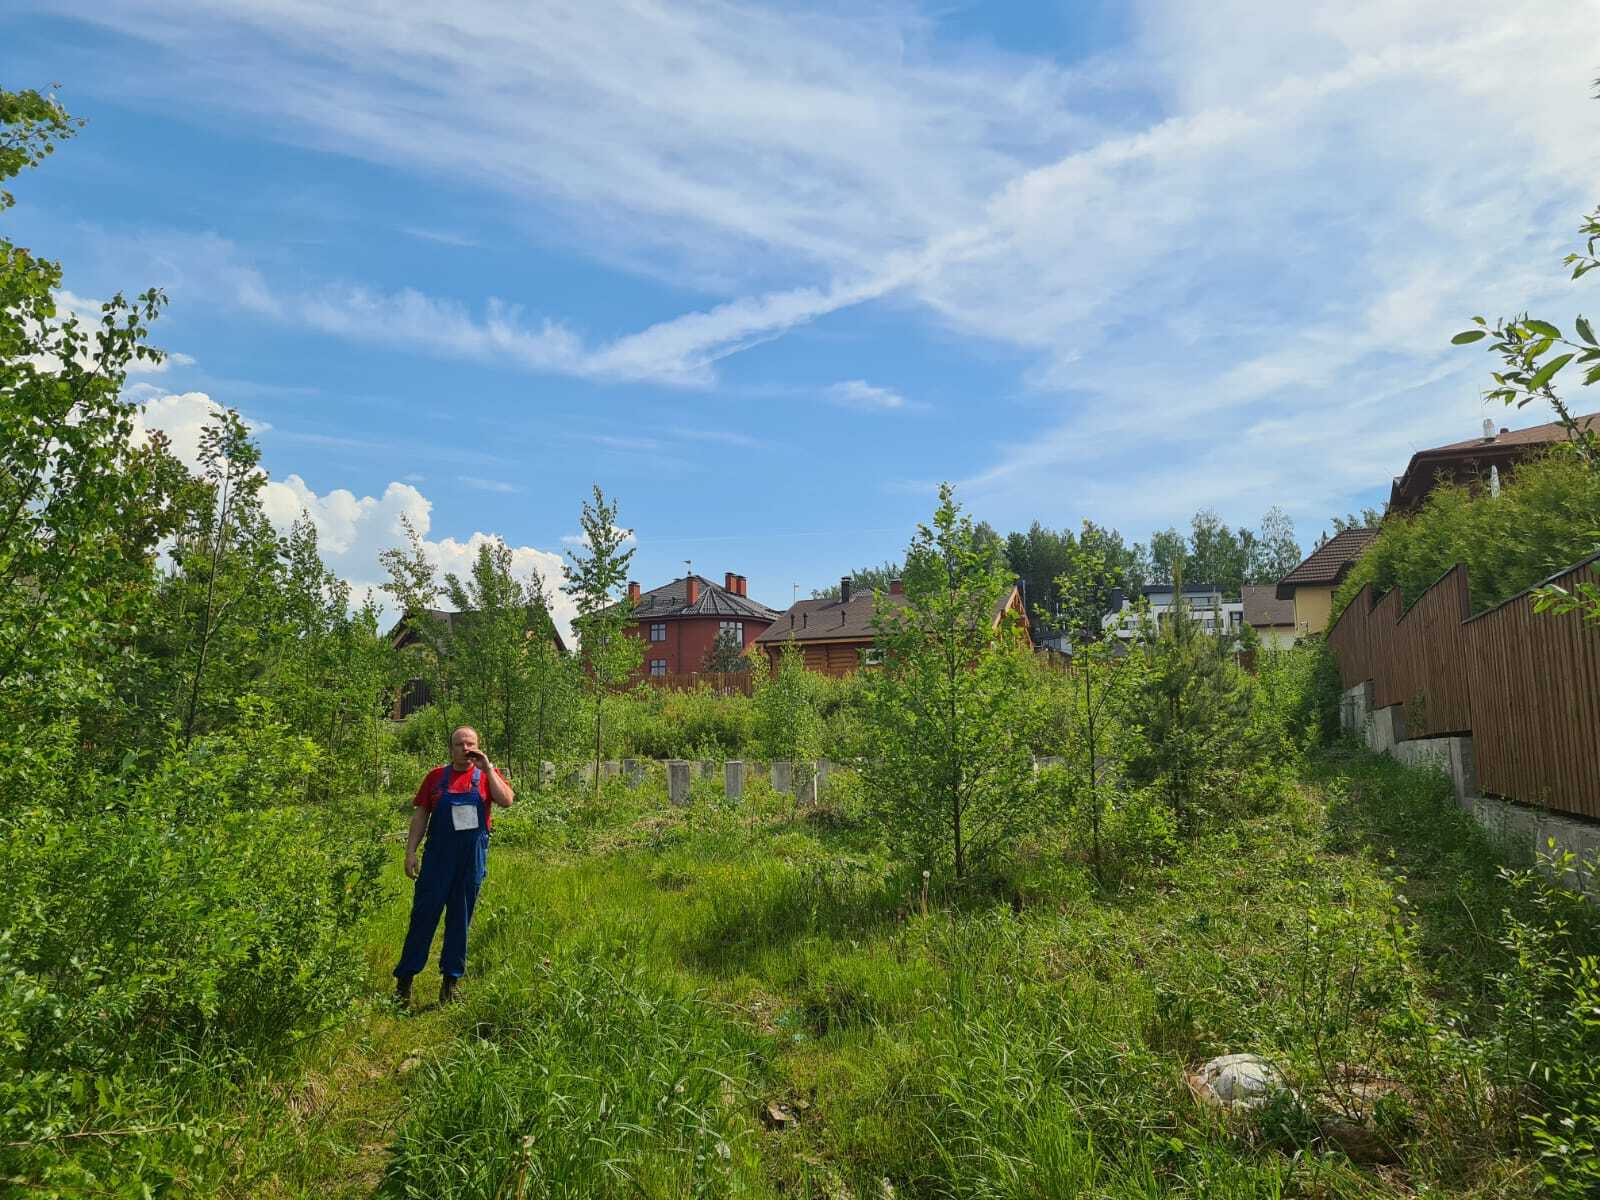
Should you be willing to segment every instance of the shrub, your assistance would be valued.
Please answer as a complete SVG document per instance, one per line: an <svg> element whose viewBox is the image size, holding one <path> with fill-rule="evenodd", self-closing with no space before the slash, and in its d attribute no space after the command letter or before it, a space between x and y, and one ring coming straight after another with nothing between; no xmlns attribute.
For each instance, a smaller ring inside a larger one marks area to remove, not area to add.
<svg viewBox="0 0 1600 1200"><path fill-rule="evenodd" d="M1451 484L1437 487L1415 515L1387 517L1377 538L1352 568L1334 597L1335 618L1364 584L1371 583L1376 594L1398 586L1407 602L1416 597L1458 562L1467 565L1474 609L1487 609L1596 551L1594 530L1600 527L1600 473L1588 469L1571 454L1556 452L1518 466L1497 497Z"/></svg>
<svg viewBox="0 0 1600 1200"><path fill-rule="evenodd" d="M237 736L214 734L188 754L173 750L146 770L133 764L109 776L74 772L65 730L42 740L44 758L56 769L39 788L10 761L0 769L0 785L19 800L0 813L0 914L0 1079L0 1122L9 1132L0 1170L6 1176L47 1177L64 1154L63 1134L129 1122L145 1096L184 1062L195 1070L239 1073L285 1046L298 1032L341 1010L362 987L361 920L379 896L375 885L382 849L359 813L311 806L272 806L258 779L282 780L281 730L258 720L242 726ZM68 799L94 797L67 815Z"/></svg>

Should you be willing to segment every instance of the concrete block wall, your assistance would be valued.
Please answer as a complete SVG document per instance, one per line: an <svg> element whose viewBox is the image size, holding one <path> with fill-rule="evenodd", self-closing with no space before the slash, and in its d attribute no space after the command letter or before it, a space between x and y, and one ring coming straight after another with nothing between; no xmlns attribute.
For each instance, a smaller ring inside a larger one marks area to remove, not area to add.
<svg viewBox="0 0 1600 1200"><path fill-rule="evenodd" d="M1566 816L1560 816L1495 797L1480 796L1471 736L1458 736L1406 739L1400 706L1373 709L1371 682L1346 690L1341 701L1341 728L1362 738L1372 751L1386 754L1410 765L1433 768L1449 779L1457 802L1500 845L1509 865L1528 866L1538 862L1541 855L1573 853L1580 865L1563 873L1563 884L1600 899L1600 878L1592 869L1600 860L1600 824Z"/></svg>

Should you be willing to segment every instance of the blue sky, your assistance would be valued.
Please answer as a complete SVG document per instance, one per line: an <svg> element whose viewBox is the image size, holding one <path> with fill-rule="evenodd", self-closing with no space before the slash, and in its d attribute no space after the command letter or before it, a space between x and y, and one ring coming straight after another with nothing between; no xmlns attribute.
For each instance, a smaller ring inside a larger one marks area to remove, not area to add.
<svg viewBox="0 0 1600 1200"><path fill-rule="evenodd" d="M591 482L605 486L638 536L637 575L648 587L683 571L747 574L753 596L780 607L851 568L898 555L941 479L999 529L1097 519L1138 540L1209 505L1237 525L1282 504L1308 545L1332 513L1379 501L1413 449L1470 436L1480 425L1487 356L1446 345L1468 316L1536 309L1561 321L1582 305L1558 264L1598 187L1600 3L1080 4L578 4L139 0L73 7L22 2L0 14L0 82L9 87L52 84L88 130L19 186L6 234L63 261L69 304L160 284L172 298L156 339L176 357L130 386L182 448L214 403L237 407L259 428L277 518L310 511L337 570L364 585L408 514L446 567L458 569L483 535L504 536L524 564L552 572Z"/></svg>

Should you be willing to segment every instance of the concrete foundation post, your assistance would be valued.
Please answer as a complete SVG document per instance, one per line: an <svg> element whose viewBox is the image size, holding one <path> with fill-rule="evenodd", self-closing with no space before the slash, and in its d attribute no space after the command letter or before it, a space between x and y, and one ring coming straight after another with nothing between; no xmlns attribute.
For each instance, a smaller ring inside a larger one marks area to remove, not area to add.
<svg viewBox="0 0 1600 1200"><path fill-rule="evenodd" d="M669 800L674 806L681 807L689 805L691 797L690 763L685 760L669 760L666 765L667 769Z"/></svg>

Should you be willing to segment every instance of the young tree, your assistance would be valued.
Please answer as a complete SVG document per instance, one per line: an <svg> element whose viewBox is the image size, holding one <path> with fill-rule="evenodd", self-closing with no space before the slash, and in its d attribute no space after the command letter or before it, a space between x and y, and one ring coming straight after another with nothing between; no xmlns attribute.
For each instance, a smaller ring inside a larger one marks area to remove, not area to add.
<svg viewBox="0 0 1600 1200"><path fill-rule="evenodd" d="M632 606L623 590L634 550L624 547L630 534L617 524L618 506L607 502L599 485L593 486L593 502L584 502L579 522L584 536L581 550L568 550L568 580L562 589L573 598L579 612L573 628L579 640L579 652L593 709L594 791L598 797L603 743L604 704L607 696L624 685L643 661L644 643L625 632L632 619Z"/></svg>
<svg viewBox="0 0 1600 1200"><path fill-rule="evenodd" d="M259 495L266 478L259 468L260 454L236 410L220 412L203 430L199 443L201 476L206 485L206 499L179 531L170 555L175 568L167 587L177 605L180 653L185 666L177 710L182 739L188 744L209 714L205 703L214 695L223 702L238 691L239 673L252 674L266 666L252 652L265 649L255 634L270 617L280 556L285 551L262 510Z"/></svg>
<svg viewBox="0 0 1600 1200"><path fill-rule="evenodd" d="M1156 638L1138 651L1148 656L1148 668L1131 700L1133 713L1141 728L1142 748L1128 759L1129 778L1159 787L1165 794L1179 831L1192 835L1204 812L1221 805L1223 787L1236 779L1240 768L1253 758L1255 748L1250 725L1250 680L1231 658L1228 635L1208 636L1188 614L1180 596Z"/></svg>
<svg viewBox="0 0 1600 1200"><path fill-rule="evenodd" d="M762 755L771 760L790 760L802 775L796 782L797 790L806 783L804 765L819 757L822 741L822 724L814 702L816 678L806 669L802 650L791 640L782 647L776 668L769 670L764 653L753 659L752 705L755 741Z"/></svg>
<svg viewBox="0 0 1600 1200"><path fill-rule="evenodd" d="M553 650L555 634L543 581L536 571L524 580L514 574L512 550L498 537L481 544L467 580L446 574L444 593L447 601L458 614L450 637L449 656L456 697L474 722L481 722L480 736L519 773L528 763L530 750L541 757L554 729L552 699L543 689L567 692L557 663L546 651Z"/></svg>
<svg viewBox="0 0 1600 1200"><path fill-rule="evenodd" d="M708 651L702 664L702 670L709 673L735 674L745 672L749 666L749 659L745 656L744 649L738 636L726 630L719 633Z"/></svg>
<svg viewBox="0 0 1600 1200"><path fill-rule="evenodd" d="M1000 609L1012 581L997 544L981 539L945 484L931 525L920 525L907 554L904 605L878 604L873 626L883 665L867 675L864 696L867 783L889 830L930 866L950 866L959 880L1010 831L1031 797L1031 752L1024 735L1021 702L1028 652L1013 615Z"/></svg>
<svg viewBox="0 0 1600 1200"><path fill-rule="evenodd" d="M1120 639L1102 624L1106 594L1119 582L1119 569L1092 537L1080 537L1058 582L1065 624L1072 649L1072 672L1083 703L1080 756L1074 766L1078 773L1078 789L1090 819L1091 848L1096 875L1103 879L1104 864L1103 829L1106 801L1100 788L1099 767L1109 705L1117 693L1120 675L1113 660Z"/></svg>

